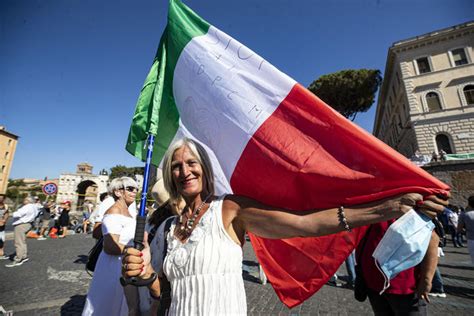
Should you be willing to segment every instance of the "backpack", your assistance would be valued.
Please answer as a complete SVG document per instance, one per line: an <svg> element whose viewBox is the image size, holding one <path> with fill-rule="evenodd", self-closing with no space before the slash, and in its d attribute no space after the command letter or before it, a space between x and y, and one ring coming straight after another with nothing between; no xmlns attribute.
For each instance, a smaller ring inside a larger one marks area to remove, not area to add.
<svg viewBox="0 0 474 316"><path fill-rule="evenodd" d="M101 237L92 248L89 252L85 268L88 273L91 274L90 272L94 272L99 256L103 249L103 237Z"/></svg>

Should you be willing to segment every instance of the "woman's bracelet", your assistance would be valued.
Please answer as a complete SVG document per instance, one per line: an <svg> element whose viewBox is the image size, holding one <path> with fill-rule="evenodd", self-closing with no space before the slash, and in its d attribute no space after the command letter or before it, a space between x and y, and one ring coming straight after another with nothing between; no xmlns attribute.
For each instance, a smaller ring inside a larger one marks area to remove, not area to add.
<svg viewBox="0 0 474 316"><path fill-rule="evenodd" d="M349 232L351 232L352 231L349 225L346 217L344 211L344 207L341 205L338 209L338 218L340 223L344 228L346 230Z"/></svg>

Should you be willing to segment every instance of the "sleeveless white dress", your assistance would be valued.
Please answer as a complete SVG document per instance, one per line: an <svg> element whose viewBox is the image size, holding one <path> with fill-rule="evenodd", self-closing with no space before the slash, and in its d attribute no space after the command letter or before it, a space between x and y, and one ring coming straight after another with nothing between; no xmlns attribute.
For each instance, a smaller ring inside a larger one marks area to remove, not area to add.
<svg viewBox="0 0 474 316"><path fill-rule="evenodd" d="M128 315L128 308L123 289L119 281L121 274L121 264L122 256L118 256L110 255L102 251L99 256L86 300L85 306L82 313L83 316L94 315L108 315L121 316ZM119 244L132 246L135 232L136 220L137 219L118 214L106 214L103 219L102 224L102 231L103 235L110 234L120 235L119 240Z"/></svg>
<svg viewBox="0 0 474 316"><path fill-rule="evenodd" d="M169 315L246 315L247 309L246 298L242 274L242 265L243 255L242 248L233 241L224 228L222 220L222 206L224 195L210 203L209 209L202 217L186 243L181 243L173 234L178 218L174 218L169 232L167 236L168 248L163 268L164 272L171 284L171 294L172 300ZM162 224L151 247L152 253L152 265L157 272L161 269L163 244L164 224Z"/></svg>

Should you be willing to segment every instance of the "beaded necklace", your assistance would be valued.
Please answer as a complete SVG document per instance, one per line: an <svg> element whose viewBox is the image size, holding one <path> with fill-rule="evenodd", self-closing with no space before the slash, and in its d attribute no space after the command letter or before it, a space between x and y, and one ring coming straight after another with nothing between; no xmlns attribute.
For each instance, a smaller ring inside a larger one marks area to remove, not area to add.
<svg viewBox="0 0 474 316"><path fill-rule="evenodd" d="M190 235L195 222L200 213L201 210L211 195L209 194L201 203L196 210L195 210L190 218L187 218L186 223L183 220L183 213L185 212L182 212L179 218L180 228L180 233L186 236Z"/></svg>

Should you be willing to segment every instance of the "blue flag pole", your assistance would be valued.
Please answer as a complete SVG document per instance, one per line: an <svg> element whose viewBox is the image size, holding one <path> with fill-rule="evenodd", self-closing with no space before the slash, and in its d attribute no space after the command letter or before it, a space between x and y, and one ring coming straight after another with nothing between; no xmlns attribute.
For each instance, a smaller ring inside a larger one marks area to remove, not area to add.
<svg viewBox="0 0 474 316"><path fill-rule="evenodd" d="M144 178L141 196L140 207L138 215L139 216L141 217L146 216L146 207L147 197L148 185L150 169L153 150L154 142L154 135L150 134L149 133L148 141L148 145L146 161L145 165Z"/></svg>
<svg viewBox="0 0 474 316"><path fill-rule="evenodd" d="M137 223L136 228L134 239L134 247L139 250L142 250L144 247L143 240L144 242L144 235L146 223L146 208L148 185L149 175L152 155L154 142L154 135L149 134L147 142L148 144L147 155L145 167L144 178L141 196L140 207L139 211L136 218Z"/></svg>
<svg viewBox="0 0 474 316"><path fill-rule="evenodd" d="M144 248L144 237L146 222L146 208L148 185L149 176L154 143L154 135L150 134L149 133L147 141L148 145L143 184L140 203L140 208L136 218L136 227L134 239L134 248L141 250ZM137 286L145 286L149 284L151 280L144 280L138 277L125 278L121 277L120 280L121 284L124 286L129 284Z"/></svg>

